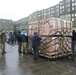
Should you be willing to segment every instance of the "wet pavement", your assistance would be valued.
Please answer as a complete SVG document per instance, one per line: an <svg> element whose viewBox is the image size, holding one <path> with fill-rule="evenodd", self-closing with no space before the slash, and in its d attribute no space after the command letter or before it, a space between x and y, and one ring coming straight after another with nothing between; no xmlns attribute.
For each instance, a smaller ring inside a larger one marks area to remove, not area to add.
<svg viewBox="0 0 76 75"><path fill-rule="evenodd" d="M50 61L48 60L45 61L43 58L39 58L40 61L38 62L34 62L33 57L34 56L30 54L28 55L18 54L17 47L17 45L12 45L6 44L6 51L7 53L3 55L0 53L0 75L76 75L76 58L73 62L71 59L64 59L66 58L57 60Z"/></svg>

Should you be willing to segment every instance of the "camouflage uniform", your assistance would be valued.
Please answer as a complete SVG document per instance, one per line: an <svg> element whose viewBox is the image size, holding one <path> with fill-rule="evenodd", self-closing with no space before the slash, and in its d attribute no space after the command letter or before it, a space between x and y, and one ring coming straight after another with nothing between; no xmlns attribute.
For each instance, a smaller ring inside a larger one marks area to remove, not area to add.
<svg viewBox="0 0 76 75"><path fill-rule="evenodd" d="M0 36L0 42L2 53L2 54L6 53L5 50L5 46L6 38L5 33L2 32Z"/></svg>

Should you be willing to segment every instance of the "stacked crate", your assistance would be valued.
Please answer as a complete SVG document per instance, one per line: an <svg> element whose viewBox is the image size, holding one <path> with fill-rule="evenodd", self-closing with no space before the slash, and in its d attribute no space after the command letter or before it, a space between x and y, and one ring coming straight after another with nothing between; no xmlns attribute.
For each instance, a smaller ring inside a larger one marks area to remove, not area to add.
<svg viewBox="0 0 76 75"><path fill-rule="evenodd" d="M65 56L71 53L72 51L71 42L72 44L72 22L70 21L57 18L49 18L49 19L37 21L30 23L29 30L29 36L32 36L34 32L38 32L38 35L42 37L41 45L40 46L40 50L39 48L40 52L40 55L51 57L52 56L57 57L62 56L66 55Z"/></svg>

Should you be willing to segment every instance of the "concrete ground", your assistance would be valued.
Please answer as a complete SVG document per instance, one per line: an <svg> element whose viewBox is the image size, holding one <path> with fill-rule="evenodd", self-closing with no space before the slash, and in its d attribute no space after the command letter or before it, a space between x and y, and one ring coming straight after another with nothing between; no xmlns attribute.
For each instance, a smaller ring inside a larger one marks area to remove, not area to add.
<svg viewBox="0 0 76 75"><path fill-rule="evenodd" d="M6 51L7 53L3 55L0 53L0 75L76 75L76 58L73 62L71 59L64 59L66 58L57 60L49 61L50 60L45 61L44 59L40 58L38 59L41 61L37 62L34 62L33 57L34 56L30 54L28 55L18 54L17 47L17 45L12 45L6 44Z"/></svg>

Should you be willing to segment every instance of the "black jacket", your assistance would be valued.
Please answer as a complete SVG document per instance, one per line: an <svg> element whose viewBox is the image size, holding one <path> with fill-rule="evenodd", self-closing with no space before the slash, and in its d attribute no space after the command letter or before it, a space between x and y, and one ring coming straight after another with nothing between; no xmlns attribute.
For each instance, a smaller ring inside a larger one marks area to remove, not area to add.
<svg viewBox="0 0 76 75"><path fill-rule="evenodd" d="M76 41L76 34L75 30L73 30L72 37L72 41Z"/></svg>
<svg viewBox="0 0 76 75"><path fill-rule="evenodd" d="M20 33L18 33L16 37L16 38L18 42L22 42L22 37Z"/></svg>

